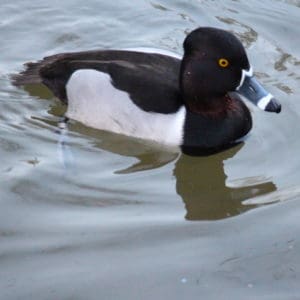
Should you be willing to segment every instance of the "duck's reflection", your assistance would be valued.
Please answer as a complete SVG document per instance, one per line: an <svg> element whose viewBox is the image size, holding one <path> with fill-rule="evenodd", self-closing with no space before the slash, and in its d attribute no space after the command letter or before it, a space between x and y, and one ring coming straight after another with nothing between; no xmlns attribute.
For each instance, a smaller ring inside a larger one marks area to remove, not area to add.
<svg viewBox="0 0 300 300"><path fill-rule="evenodd" d="M176 189L177 193L182 199L187 210L185 218L189 220L213 220L220 219L236 215L256 207L258 205L247 205L243 204L244 200L275 191L277 187L271 182L267 182L254 185L235 188L228 187L226 184L226 174L224 168L224 161L234 156L241 149L243 143L235 147L215 155L200 157L191 156L159 150L136 140L129 141L127 137L101 132L101 139L97 138L95 146L101 149L129 157L134 157L139 161L123 170L116 170L115 173L121 174L125 174L157 168L163 166L179 157L175 163L173 174L176 179ZM99 130L94 130L83 126L77 123L71 126L71 130L90 136L99 135ZM63 143L63 156L67 161L70 150L67 145Z"/></svg>
<svg viewBox="0 0 300 300"><path fill-rule="evenodd" d="M271 182L267 182L250 186L234 188L226 186L226 174L224 170L224 161L234 156L244 145L240 145L215 155L203 157L195 157L181 154L175 163L175 167L173 173L176 179L176 191L185 204L186 210L186 219L191 220L213 220L220 219L236 215L256 207L256 205L244 205L243 201L250 198L272 192L276 190L276 186ZM117 173L129 173L157 168L175 160L179 154L163 151L146 144L142 141L134 140L122 136L91 129L77 123L70 125L70 130L89 136L96 137L97 142L95 146L108 151L122 155L134 157L139 161L126 169L117 171ZM56 102L51 106L49 114L58 116L63 114L64 107L60 103ZM43 90L37 90L33 87L36 94L29 90L35 96L42 93L42 98L46 98L51 97ZM53 122L43 120L54 125Z"/></svg>
<svg viewBox="0 0 300 300"><path fill-rule="evenodd" d="M243 205L242 201L252 197L269 193L277 189L273 182L268 182L247 187L231 188L226 186L226 176L223 162L232 157L240 150L243 145L241 143L239 146L212 156L204 157L191 157L186 155L182 155L175 165L174 174L176 178L176 188L177 192L181 197L184 202L187 211L186 215L186 219L191 220L211 220L220 219L239 214L257 206L255 205Z"/></svg>
<svg viewBox="0 0 300 300"><path fill-rule="evenodd" d="M129 141L128 137L102 132L102 139L98 139L97 146L108 151L126 156L134 157L139 161L123 170L119 170L114 173L123 174L157 168L177 159L173 173L176 179L176 189L177 193L182 199L185 204L186 210L186 219L191 220L211 220L220 219L236 215L256 207L258 205L244 205L243 201L250 198L269 193L276 190L276 186L271 182L267 182L249 186L234 188L226 186L226 174L224 168L224 161L234 156L243 146L242 144L221 153L209 156L198 157L164 151L147 144L143 141L133 139ZM99 130L95 131L89 128L83 129L82 127L75 130L88 135L99 134Z"/></svg>

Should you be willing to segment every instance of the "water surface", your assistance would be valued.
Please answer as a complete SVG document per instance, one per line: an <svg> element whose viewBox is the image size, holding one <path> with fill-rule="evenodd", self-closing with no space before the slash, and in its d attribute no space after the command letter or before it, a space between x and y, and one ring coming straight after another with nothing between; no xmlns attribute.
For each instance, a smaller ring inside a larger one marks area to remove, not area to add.
<svg viewBox="0 0 300 300"><path fill-rule="evenodd" d="M170 1L86 1L2 0L0 10L0 153L1 157L0 176L0 299L164 299L168 297L181 299L300 299L299 281L300 173L299 145L300 48L299 39L300 17L300 2L296 0L256 1ZM230 150L207 157L192 157L168 151L150 143L88 128L73 121L66 135L59 134L57 125L65 109L46 88L34 85L21 90L10 85L9 75L21 70L24 62L60 52L105 48L154 47L182 53L182 42L186 34L198 26L214 26L230 30L239 36L246 47L257 75L263 83L282 103L283 111L278 115L265 113L251 106L254 128L244 143ZM59 141L64 138L64 147Z"/></svg>

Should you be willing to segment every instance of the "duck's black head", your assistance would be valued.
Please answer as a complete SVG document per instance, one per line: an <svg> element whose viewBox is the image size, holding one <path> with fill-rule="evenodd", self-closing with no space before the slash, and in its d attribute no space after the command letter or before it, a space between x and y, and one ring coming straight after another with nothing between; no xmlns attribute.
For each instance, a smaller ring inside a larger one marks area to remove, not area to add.
<svg viewBox="0 0 300 300"><path fill-rule="evenodd" d="M280 106L272 96L272 95L265 91L259 83L254 79L252 70L245 50L238 38L231 33L227 31L215 28L205 27L201 27L191 32L186 38L184 42L184 56L182 62L180 76L180 85L183 98L188 108L195 112L216 111L221 111L223 105L225 108L226 100L230 99L229 92L236 92L254 103L264 110L278 112L280 111Z"/></svg>

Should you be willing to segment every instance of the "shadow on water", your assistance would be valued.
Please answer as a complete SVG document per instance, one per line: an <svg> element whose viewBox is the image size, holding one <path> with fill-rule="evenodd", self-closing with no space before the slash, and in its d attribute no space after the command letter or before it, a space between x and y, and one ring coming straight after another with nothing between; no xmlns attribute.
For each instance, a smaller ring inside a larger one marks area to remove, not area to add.
<svg viewBox="0 0 300 300"><path fill-rule="evenodd" d="M270 193L276 190L276 186L271 182L267 182L239 187L230 187L226 185L227 176L224 169L224 161L234 157L242 148L244 144L242 143L228 150L214 155L197 157L168 151L145 141L90 128L76 122L69 123L69 130L94 139L94 146L103 150L127 157L132 157L136 158L138 162L122 170L117 170L113 172L116 174L125 174L158 168L176 160L174 166L173 174L176 179L176 192L181 198L185 205L186 211L185 219L190 220L214 220L221 219L237 215L256 207L260 204L246 204L242 201ZM46 88L32 89L28 88L26 89L31 95L41 97L45 99L51 98L51 95ZM49 110L50 115L62 116L66 108L58 102L53 102ZM53 126L57 126L56 121L51 120L39 119L40 121L45 122ZM68 149L68 152L73 149Z"/></svg>
<svg viewBox="0 0 300 300"><path fill-rule="evenodd" d="M271 182L267 182L255 185L233 188L226 186L226 181L227 177L224 168L224 161L233 157L244 146L241 143L240 145L218 154L206 157L191 157L186 155L182 155L175 165L174 174L176 178L176 191L181 197L185 205L187 213L185 217L189 220L215 220L237 215L258 206L259 205L244 205L243 201L247 199L272 192L276 190L276 186Z"/></svg>

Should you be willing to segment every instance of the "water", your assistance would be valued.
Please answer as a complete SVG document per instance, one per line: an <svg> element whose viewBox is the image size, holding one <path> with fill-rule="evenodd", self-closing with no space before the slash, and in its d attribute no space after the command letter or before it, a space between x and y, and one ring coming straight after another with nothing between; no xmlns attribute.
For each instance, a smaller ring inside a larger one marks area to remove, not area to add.
<svg viewBox="0 0 300 300"><path fill-rule="evenodd" d="M300 177L299 143L300 49L299 39L300 17L300 2L296 0L258 1L161 1L83 1L2 0L0 8L0 153L1 157L0 176L0 299L163 299L169 297L179 299L300 299L299 281ZM187 32L202 25L219 27L233 31L242 39L260 81L282 102L283 110L280 115L268 114L251 107L255 126L244 144L225 152L208 157L192 157L177 154L144 142L88 128L73 121L62 148L57 125L65 109L45 87L33 86L18 90L10 84L9 74L22 70L22 63L59 52L103 48L154 47L182 53L181 43Z"/></svg>

